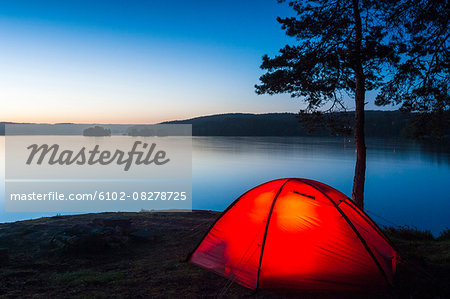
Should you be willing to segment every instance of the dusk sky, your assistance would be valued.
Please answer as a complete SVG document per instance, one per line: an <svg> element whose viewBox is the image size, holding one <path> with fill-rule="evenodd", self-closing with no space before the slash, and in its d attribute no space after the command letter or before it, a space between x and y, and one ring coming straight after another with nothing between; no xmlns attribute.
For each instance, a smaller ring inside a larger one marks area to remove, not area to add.
<svg viewBox="0 0 450 299"><path fill-rule="evenodd" d="M259 68L263 54L275 55L282 46L296 41L286 36L276 20L276 16L287 16L293 13L286 3L279 4L274 0L214 1L26 1L1 1L0 18L0 121L33 122L126 123L154 123L166 120L181 119L210 114L234 112L262 113L267 112L298 112L302 104L300 99L291 99L288 95L268 96L255 95L254 86L262 72ZM367 109L375 109L372 104Z"/></svg>

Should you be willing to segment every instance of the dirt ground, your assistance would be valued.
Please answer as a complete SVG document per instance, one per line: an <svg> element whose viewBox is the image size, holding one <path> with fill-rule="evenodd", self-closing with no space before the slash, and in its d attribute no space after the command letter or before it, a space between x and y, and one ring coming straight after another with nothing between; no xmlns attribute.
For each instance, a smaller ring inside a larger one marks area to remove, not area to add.
<svg viewBox="0 0 450 299"><path fill-rule="evenodd" d="M146 298L153 297L176 298L219 297L226 298L277 298L281 297L328 298L368 297L407 298L450 298L450 242L448 237L435 238L428 234L406 229L387 229L387 233L396 245L402 257L394 288L387 293L377 294L285 294L263 291L254 292L210 272L185 262L186 257L196 245L220 213L211 211L195 211L172 213L109 213L62 216L10 223L0 223L0 297L22 298L26 297L45 298Z"/></svg>

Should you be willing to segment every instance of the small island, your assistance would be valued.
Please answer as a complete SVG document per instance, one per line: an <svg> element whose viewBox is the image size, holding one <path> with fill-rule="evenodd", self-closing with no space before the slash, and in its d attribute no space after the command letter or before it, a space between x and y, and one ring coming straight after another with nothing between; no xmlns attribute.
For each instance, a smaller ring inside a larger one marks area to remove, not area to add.
<svg viewBox="0 0 450 299"><path fill-rule="evenodd" d="M83 130L83 136L97 136L95 137L104 136L111 136L111 130L99 126L95 126L93 127L87 128Z"/></svg>

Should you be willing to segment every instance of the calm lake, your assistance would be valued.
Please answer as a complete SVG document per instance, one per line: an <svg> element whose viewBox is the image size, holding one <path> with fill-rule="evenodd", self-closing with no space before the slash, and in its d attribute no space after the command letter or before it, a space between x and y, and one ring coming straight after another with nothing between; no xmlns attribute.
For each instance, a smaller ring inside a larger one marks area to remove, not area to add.
<svg viewBox="0 0 450 299"><path fill-rule="evenodd" d="M327 184L350 196L352 184L355 159L354 148L350 140L342 138L322 138L314 137L308 138L286 137L193 137L193 180L192 184L193 198L193 209L223 210L240 195L249 189L264 182L278 178L293 177L314 179ZM450 150L442 147L425 145L412 141L367 139L368 154L365 199L365 206L369 215L380 225L407 225L432 231L436 235L450 225ZM0 223L55 215L55 213L5 213L4 208L4 137L0 137L0 166L2 170L0 178Z"/></svg>

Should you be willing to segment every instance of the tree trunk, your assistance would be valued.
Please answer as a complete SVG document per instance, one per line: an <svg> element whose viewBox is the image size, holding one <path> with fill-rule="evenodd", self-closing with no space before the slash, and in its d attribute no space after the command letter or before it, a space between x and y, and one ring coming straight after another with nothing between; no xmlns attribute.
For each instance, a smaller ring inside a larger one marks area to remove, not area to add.
<svg viewBox="0 0 450 299"><path fill-rule="evenodd" d="M365 78L362 63L361 55L362 33L362 26L359 8L359 0L352 0L354 20L355 20L355 38L354 61L354 67L356 84L355 97L355 115L354 138L356 153L356 162L352 194L352 199L360 209L364 209L364 191L366 162L366 152L364 126L365 85Z"/></svg>

